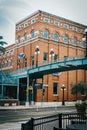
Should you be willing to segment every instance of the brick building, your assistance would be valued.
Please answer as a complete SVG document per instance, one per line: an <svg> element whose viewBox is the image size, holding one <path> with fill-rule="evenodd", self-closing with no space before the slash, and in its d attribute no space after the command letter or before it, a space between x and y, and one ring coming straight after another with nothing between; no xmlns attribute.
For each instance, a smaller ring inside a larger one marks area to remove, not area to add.
<svg viewBox="0 0 87 130"><path fill-rule="evenodd" d="M50 61L61 59L65 56L70 56L81 55L85 53L85 43L82 39L84 31L86 27L87 26L72 21L67 19L56 16L39 10L26 18L22 20L18 23L16 24L16 28L15 35L16 35L15 39L15 44L13 44L7 47L4 55L1 54L0 57L2 69L3 71L7 72L19 69L30 66L34 66ZM69 101L74 100L77 98L72 95L71 94L70 89L70 85L73 81L75 83L79 81L83 81L87 83L87 71L85 70L74 70L72 71L67 71L55 74L51 74L47 75L44 76L44 102L48 102L61 101L62 99L62 93L61 88L62 84L64 84L66 88L65 95L65 100ZM25 101L26 99L26 86L27 82L26 77L21 77L19 81L19 100L21 101ZM29 89L29 100L31 103L32 94L33 90L33 94L34 102L41 102L42 94L41 89L35 88L37 89L31 90L33 89ZM16 98L16 95L12 94L16 91L14 87L8 87L10 92L9 94L14 98ZM36 46L37 46L39 47L38 60L35 54ZM41 83L41 79L36 79L37 83ZM53 53L53 55L50 55L51 50ZM31 86L33 84L30 84L30 88Z"/></svg>

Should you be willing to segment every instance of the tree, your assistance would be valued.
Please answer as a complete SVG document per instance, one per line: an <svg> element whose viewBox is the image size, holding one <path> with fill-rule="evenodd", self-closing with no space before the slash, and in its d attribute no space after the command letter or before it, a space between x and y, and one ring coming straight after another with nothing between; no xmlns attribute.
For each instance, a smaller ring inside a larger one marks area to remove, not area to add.
<svg viewBox="0 0 87 130"><path fill-rule="evenodd" d="M79 82L75 84L73 83L71 83L71 94L76 95L74 94L78 95L80 93L82 95L86 95L87 91L87 85L82 81Z"/></svg>
<svg viewBox="0 0 87 130"><path fill-rule="evenodd" d="M3 46L7 44L6 42L2 41L3 37L1 35L0 37L0 52L4 52L3 53L5 52L5 48Z"/></svg>
<svg viewBox="0 0 87 130"><path fill-rule="evenodd" d="M73 94L74 96L74 94L78 95L78 94L82 95L86 95L87 91L87 85L82 81L79 82L75 84L71 83L71 94ZM75 104L77 111L79 114L84 113L85 113L86 107L87 107L87 103L85 101L81 101L80 99L78 100L77 101Z"/></svg>

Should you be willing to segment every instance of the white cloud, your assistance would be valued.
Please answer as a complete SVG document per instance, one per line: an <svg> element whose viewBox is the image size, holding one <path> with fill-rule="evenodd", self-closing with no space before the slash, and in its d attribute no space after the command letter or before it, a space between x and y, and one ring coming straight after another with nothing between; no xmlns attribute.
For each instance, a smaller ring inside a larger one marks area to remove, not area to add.
<svg viewBox="0 0 87 130"><path fill-rule="evenodd" d="M87 25L87 13L86 15L87 10L86 5L87 7L87 0L56 0L0 0L0 35L3 35L6 41L10 43L13 43L15 38L15 26L16 22L17 22L39 9L43 11L45 11L59 16L64 17L69 19L80 23L85 24Z"/></svg>

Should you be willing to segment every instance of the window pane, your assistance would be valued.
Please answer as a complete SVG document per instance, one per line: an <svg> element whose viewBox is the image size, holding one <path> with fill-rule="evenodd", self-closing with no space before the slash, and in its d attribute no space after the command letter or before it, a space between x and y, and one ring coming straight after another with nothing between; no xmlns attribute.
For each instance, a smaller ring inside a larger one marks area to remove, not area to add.
<svg viewBox="0 0 87 130"><path fill-rule="evenodd" d="M34 38L35 36L35 34L34 29L31 34L31 37Z"/></svg>
<svg viewBox="0 0 87 130"><path fill-rule="evenodd" d="M25 41L29 40L28 39L28 34L24 34L26 35L23 37L25 37Z"/></svg>
<svg viewBox="0 0 87 130"><path fill-rule="evenodd" d="M48 58L48 53L45 52L43 56L43 60L47 60Z"/></svg>
<svg viewBox="0 0 87 130"><path fill-rule="evenodd" d="M81 47L85 47L85 41L82 40L80 43Z"/></svg>
<svg viewBox="0 0 87 130"><path fill-rule="evenodd" d="M54 41L58 41L58 34L56 32L54 35Z"/></svg>
<svg viewBox="0 0 87 130"><path fill-rule="evenodd" d="M48 39L48 30L45 30L44 33L44 38L47 39Z"/></svg>
<svg viewBox="0 0 87 130"><path fill-rule="evenodd" d="M21 43L21 37L19 35L18 39L18 43Z"/></svg>
<svg viewBox="0 0 87 130"><path fill-rule="evenodd" d="M53 94L58 94L58 90L57 92L58 88L58 83L53 83Z"/></svg>
<svg viewBox="0 0 87 130"><path fill-rule="evenodd" d="M54 25L57 26L61 25L60 24L60 22L54 21Z"/></svg>
<svg viewBox="0 0 87 130"><path fill-rule="evenodd" d="M34 56L32 56L32 67L34 64Z"/></svg>
<svg viewBox="0 0 87 130"><path fill-rule="evenodd" d="M64 28L69 29L69 25L68 24L64 24Z"/></svg>
<svg viewBox="0 0 87 130"><path fill-rule="evenodd" d="M77 39L75 38L72 39L72 44L75 45L77 44Z"/></svg>
<svg viewBox="0 0 87 130"><path fill-rule="evenodd" d="M50 19L46 18L44 18L44 22L49 23L50 23Z"/></svg>
<svg viewBox="0 0 87 130"><path fill-rule="evenodd" d="M54 57L55 62L58 58L58 55L56 53L54 56Z"/></svg>
<svg viewBox="0 0 87 130"><path fill-rule="evenodd" d="M75 28L73 25L72 30L76 32L78 30L76 26Z"/></svg>
<svg viewBox="0 0 87 130"><path fill-rule="evenodd" d="M69 40L68 36L63 36L63 39L64 43L68 43L69 41Z"/></svg>

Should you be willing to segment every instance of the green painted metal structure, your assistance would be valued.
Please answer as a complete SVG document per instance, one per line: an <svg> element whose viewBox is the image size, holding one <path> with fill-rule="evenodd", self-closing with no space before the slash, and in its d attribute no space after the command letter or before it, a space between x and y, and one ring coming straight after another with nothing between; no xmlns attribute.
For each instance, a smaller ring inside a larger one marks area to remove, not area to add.
<svg viewBox="0 0 87 130"><path fill-rule="evenodd" d="M15 84L17 87L17 99L19 99L19 79L21 78L25 78L25 77L27 78L27 82L26 91L27 91L26 98L26 104L30 103L29 102L28 96L29 96L28 94L30 79L34 80L32 79L42 78L42 84L44 83L44 79L43 76L49 74L60 72L68 71L73 70L82 69L87 70L87 57L86 59L85 55L77 55L79 56L67 57L65 56L64 58L59 60L53 61L49 62L51 61L45 61L47 62L38 65L37 67L35 66L32 67L32 66L21 69L20 69L10 72L6 78L4 74L4 79L6 79L5 81L7 82L10 76L9 75L11 75L11 76L10 80L12 77L14 82L14 79L16 79L16 83ZM44 86L42 85L43 86L42 89L42 102L44 102ZM2 82L2 86L6 85L5 84L5 82ZM3 92L3 86L2 88L2 94ZM8 83L9 85L11 84L9 83ZM14 84L13 82L12 84L10 85ZM33 98L32 99L33 101Z"/></svg>
<svg viewBox="0 0 87 130"><path fill-rule="evenodd" d="M15 70L17 71L10 72L11 76L13 77L20 78L27 77L28 74L30 78L40 78L44 75L50 74L58 72L68 71L72 70L83 69L87 69L87 58L85 58L85 55L79 55L77 56L69 57L65 57L62 59L54 61L50 62L52 61L47 61L44 63L38 65L38 67L34 66L36 67L33 66L32 68L32 66L21 69Z"/></svg>

